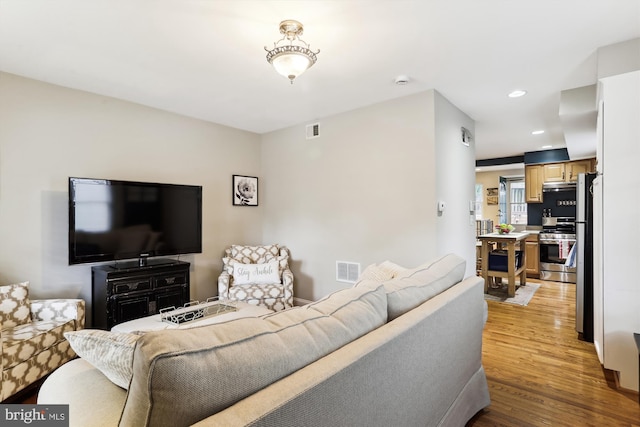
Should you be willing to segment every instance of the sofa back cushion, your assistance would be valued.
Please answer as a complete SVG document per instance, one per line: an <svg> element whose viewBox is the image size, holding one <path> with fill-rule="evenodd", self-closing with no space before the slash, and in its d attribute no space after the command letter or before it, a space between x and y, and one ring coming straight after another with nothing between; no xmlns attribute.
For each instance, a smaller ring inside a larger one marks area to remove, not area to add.
<svg viewBox="0 0 640 427"><path fill-rule="evenodd" d="M382 282L388 299L388 321L392 320L423 303L434 296L449 288L463 279L466 267L466 260L454 254L447 254L412 269L398 270L394 278ZM368 279L363 279L354 286L369 288L378 286L378 282Z"/></svg>
<svg viewBox="0 0 640 427"><path fill-rule="evenodd" d="M29 294L29 282L23 282L4 286L0 286L0 328L3 330L30 323L31 321L31 316Z"/></svg>
<svg viewBox="0 0 640 427"><path fill-rule="evenodd" d="M134 353L133 374L120 424L142 426L170 426L191 424L225 408L339 348L385 323L387 319L387 300L383 287L351 288L336 292L315 303L256 318L245 318L203 327L184 330L166 330L147 333L139 339Z"/></svg>

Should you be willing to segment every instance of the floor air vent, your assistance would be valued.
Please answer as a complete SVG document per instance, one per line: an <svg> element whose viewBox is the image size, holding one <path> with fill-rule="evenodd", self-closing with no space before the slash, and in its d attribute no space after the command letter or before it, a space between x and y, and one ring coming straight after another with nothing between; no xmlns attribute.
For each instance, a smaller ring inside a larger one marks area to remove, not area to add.
<svg viewBox="0 0 640 427"><path fill-rule="evenodd" d="M340 261L336 261L336 281L342 282L355 283L360 275L360 263L355 263Z"/></svg>
<svg viewBox="0 0 640 427"><path fill-rule="evenodd" d="M311 139L318 138L320 135L319 127L319 123L313 123L315 124L310 124L306 126L306 139Z"/></svg>

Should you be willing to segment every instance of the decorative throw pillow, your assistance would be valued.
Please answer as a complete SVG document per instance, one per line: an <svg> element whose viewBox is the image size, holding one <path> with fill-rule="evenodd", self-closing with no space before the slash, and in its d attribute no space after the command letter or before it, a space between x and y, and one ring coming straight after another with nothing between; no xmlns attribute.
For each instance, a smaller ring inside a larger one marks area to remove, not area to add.
<svg viewBox="0 0 640 427"><path fill-rule="evenodd" d="M407 271L407 268L403 267L388 260L387 260L377 265L377 267L391 276L391 278L397 277Z"/></svg>
<svg viewBox="0 0 640 427"><path fill-rule="evenodd" d="M84 330L65 332L64 335L77 355L86 360L98 369L111 381L124 389L128 389L133 373L133 355L136 343L141 335L130 333L116 333L107 331L90 329L82 329Z"/></svg>
<svg viewBox="0 0 640 427"><path fill-rule="evenodd" d="M249 264L233 263L233 276L235 285L258 284L271 284L280 283L280 278L278 265L278 261L275 260L270 262L261 264Z"/></svg>
<svg viewBox="0 0 640 427"><path fill-rule="evenodd" d="M365 268L358 279L358 281L365 280L369 280L374 281L380 283L392 279L393 275L389 272L382 269L377 265L371 264Z"/></svg>
<svg viewBox="0 0 640 427"><path fill-rule="evenodd" d="M29 281L21 283L3 286L0 286L0 326L3 330L17 326L30 323L31 321L29 293Z"/></svg>

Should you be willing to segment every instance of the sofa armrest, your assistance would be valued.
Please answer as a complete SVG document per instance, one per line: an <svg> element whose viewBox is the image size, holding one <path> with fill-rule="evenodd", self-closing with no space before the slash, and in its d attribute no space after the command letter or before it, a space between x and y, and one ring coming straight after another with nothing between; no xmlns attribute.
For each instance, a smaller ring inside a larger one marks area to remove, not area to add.
<svg viewBox="0 0 640 427"><path fill-rule="evenodd" d="M287 268L283 270L282 275L282 282L284 286L292 289L293 285L293 275L290 269L288 268Z"/></svg>
<svg viewBox="0 0 640 427"><path fill-rule="evenodd" d="M85 301L81 299L43 299L39 300L31 300L31 316L34 321L59 320L76 320L76 330L83 329L85 325Z"/></svg>
<svg viewBox="0 0 640 427"><path fill-rule="evenodd" d="M285 303L286 307L293 307L293 283L294 279L291 269L287 268L283 270L282 277L282 282L284 286L284 290L285 296L284 294Z"/></svg>
<svg viewBox="0 0 640 427"><path fill-rule="evenodd" d="M218 279L218 297L221 299L228 298L228 291L231 285L232 277L227 271L223 270Z"/></svg>

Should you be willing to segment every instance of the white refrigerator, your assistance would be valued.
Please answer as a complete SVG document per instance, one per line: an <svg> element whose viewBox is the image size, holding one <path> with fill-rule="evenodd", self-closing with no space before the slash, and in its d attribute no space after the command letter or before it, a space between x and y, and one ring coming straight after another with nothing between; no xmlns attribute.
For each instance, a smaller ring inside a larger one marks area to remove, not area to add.
<svg viewBox="0 0 640 427"><path fill-rule="evenodd" d="M638 278L640 263L640 177L638 171L640 152L640 70L600 79L600 101L598 120L597 177L593 183L594 220L594 346L604 367L617 372L621 388L637 391L640 387L638 376L638 354L633 336L634 332L640 332L640 282Z"/></svg>

